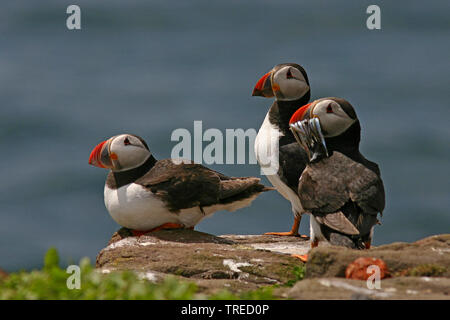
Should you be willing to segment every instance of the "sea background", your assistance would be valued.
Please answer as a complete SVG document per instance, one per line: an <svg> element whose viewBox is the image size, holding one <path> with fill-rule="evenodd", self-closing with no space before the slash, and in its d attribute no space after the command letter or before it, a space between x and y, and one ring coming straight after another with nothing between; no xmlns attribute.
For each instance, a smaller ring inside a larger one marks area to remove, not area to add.
<svg viewBox="0 0 450 320"><path fill-rule="evenodd" d="M59 250L63 263L76 262L85 255L93 260L119 226L108 215L103 202L103 190L106 171L87 165L90 152L97 143L116 134L127 132L141 135L147 142L156 158L169 158L175 142L170 141L172 130L183 127L193 132L193 120L203 120L203 129L259 128L272 101L250 95L258 78L280 62L298 62L308 71L313 99L328 96L344 97L354 105L362 125L361 150L366 157L380 164L388 201L381 225L376 227L374 241L376 245L399 241L414 241L427 236L450 231L450 18L450 1L376 1L381 8L381 30L367 30L366 25L368 1L182 1L75 1L82 9L82 31L69 31L66 27L66 7L74 2L57 0L2 1L0 15L0 267L9 271L40 267L45 250L53 246ZM259 234L269 231L288 231L293 220L289 203L275 191L260 196L251 207L233 213L220 212L198 224L198 230L215 234ZM248 165L213 165L209 166L231 176L259 176L259 166ZM301 233L309 233L309 221L307 216L301 224Z"/></svg>

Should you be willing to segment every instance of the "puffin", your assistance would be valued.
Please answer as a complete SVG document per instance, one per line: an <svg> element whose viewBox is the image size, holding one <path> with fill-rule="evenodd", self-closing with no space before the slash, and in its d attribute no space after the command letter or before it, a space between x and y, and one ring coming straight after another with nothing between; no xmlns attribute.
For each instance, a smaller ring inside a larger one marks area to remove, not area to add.
<svg viewBox="0 0 450 320"><path fill-rule="evenodd" d="M250 205L259 194L274 189L260 184L260 179L255 177L230 177L188 160L180 159L172 159L156 160L145 141L141 137L131 134L120 134L98 144L92 151L89 158L89 164L102 168L109 169L104 189L104 199L106 208L113 219L120 225L131 230L135 236L140 236L149 232L165 229L175 229L180 228L193 229L201 220L219 210L233 211Z"/></svg>
<svg viewBox="0 0 450 320"><path fill-rule="evenodd" d="M302 106L309 102L311 93L308 77L304 68L296 63L284 63L277 65L270 71L260 78L253 90L252 96L260 96L268 98L275 97L275 100L268 111L255 140L254 148L257 161L261 168L261 172L284 198L290 201L294 220L291 230L287 232L267 232L266 235L295 236L308 239L308 236L299 234L299 228L303 211L297 192L299 177L306 166L308 159L306 152L299 147L289 127L289 121L293 114Z"/></svg>
<svg viewBox="0 0 450 320"><path fill-rule="evenodd" d="M304 106L295 112L289 122L292 131L299 145L308 154L308 164L299 179L298 194L302 207L311 215L310 224L311 248L317 247L320 241L326 241L333 245L342 246L354 249L370 249L374 226L379 223L378 214L382 215L385 205L385 191L378 164L367 159L362 155L359 149L361 130L360 122L352 105L345 99L333 97L329 97L316 100ZM297 255L301 260L306 261L308 255Z"/></svg>

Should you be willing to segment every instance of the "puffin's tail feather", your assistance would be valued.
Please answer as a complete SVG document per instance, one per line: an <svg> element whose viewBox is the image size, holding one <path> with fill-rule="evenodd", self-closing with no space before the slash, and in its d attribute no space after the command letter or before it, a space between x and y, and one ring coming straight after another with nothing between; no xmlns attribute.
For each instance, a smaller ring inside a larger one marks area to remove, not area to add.
<svg viewBox="0 0 450 320"><path fill-rule="evenodd" d="M341 246L353 249L365 249L364 244L361 237L350 236L343 234L334 232L330 232L329 236L329 240L330 244L338 246Z"/></svg>
<svg viewBox="0 0 450 320"><path fill-rule="evenodd" d="M240 178L233 178L229 180L221 180L221 189L219 197L222 202L234 201L249 197L254 194L272 190L275 188L265 186L259 183L261 179L254 177L244 177Z"/></svg>

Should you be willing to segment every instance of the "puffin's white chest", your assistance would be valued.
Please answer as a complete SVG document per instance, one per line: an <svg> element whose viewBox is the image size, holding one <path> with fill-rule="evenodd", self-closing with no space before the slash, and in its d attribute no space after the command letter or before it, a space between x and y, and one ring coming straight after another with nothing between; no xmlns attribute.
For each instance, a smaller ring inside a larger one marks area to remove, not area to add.
<svg viewBox="0 0 450 320"><path fill-rule="evenodd" d="M192 227L200 221L204 216L198 207L183 210L178 213L170 212L164 203L159 197L140 185L132 183L116 189L111 189L105 184L104 195L105 205L111 216L116 222L122 226L132 229L139 230L149 230L166 223L180 223L188 227Z"/></svg>
<svg viewBox="0 0 450 320"><path fill-rule="evenodd" d="M261 174L268 176L277 174L279 167L279 139L283 134L274 126L270 123L269 118L269 113L267 113L262 125L258 132L257 136L255 140L255 154L258 162L261 168Z"/></svg>
<svg viewBox="0 0 450 320"><path fill-rule="evenodd" d="M302 213L303 211L300 201L296 193L283 182L278 175L279 167L279 141L283 134L273 125L269 122L269 114L268 112L255 140L255 154L258 162L261 168L261 174L266 176L271 183L282 196L291 202L293 212Z"/></svg>

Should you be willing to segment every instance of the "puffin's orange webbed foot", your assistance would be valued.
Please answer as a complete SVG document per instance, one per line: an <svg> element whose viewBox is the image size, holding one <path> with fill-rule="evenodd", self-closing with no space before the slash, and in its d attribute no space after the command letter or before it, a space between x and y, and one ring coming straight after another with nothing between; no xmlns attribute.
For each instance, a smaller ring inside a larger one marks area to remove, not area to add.
<svg viewBox="0 0 450 320"><path fill-rule="evenodd" d="M299 237L306 240L309 240L309 236L305 235L302 235L297 232L297 233L290 231L288 232L270 232L264 233L264 235L268 235L285 236L290 236Z"/></svg>
<svg viewBox="0 0 450 320"><path fill-rule="evenodd" d="M298 233L301 218L296 216L294 220L294 223L292 227L291 231L287 232L270 232L264 233L264 235L268 235L285 236L290 236L299 237L306 240L309 240L309 237L306 235L302 235Z"/></svg>
<svg viewBox="0 0 450 320"><path fill-rule="evenodd" d="M170 229L179 229L184 228L184 225L175 223L166 223L162 225L152 229L144 231L135 230L131 230L132 234L135 236L139 237L148 233L157 231L161 230Z"/></svg>
<svg viewBox="0 0 450 320"><path fill-rule="evenodd" d="M295 258L299 259L303 262L306 263L308 259L308 254L303 255L295 254L290 255Z"/></svg>
<svg viewBox="0 0 450 320"><path fill-rule="evenodd" d="M303 255L295 254L290 255L295 258L297 258L301 260L302 262L306 263L308 260L308 254ZM311 249L319 246L319 240L315 239L316 240L311 241Z"/></svg>

